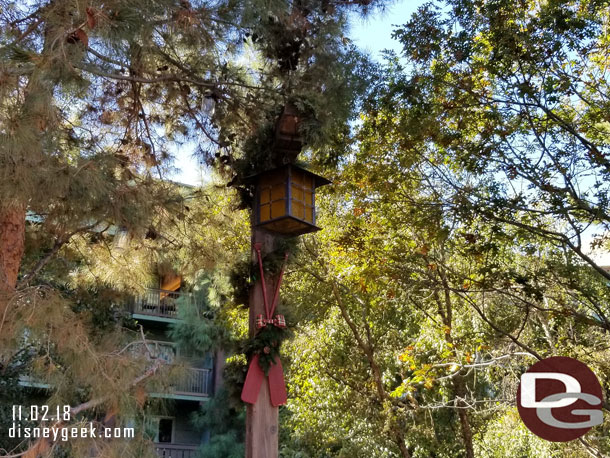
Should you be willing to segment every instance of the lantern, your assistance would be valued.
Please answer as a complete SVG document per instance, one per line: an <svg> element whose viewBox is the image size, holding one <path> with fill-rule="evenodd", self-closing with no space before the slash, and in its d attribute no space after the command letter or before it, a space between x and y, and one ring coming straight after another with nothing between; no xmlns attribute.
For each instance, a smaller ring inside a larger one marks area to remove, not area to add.
<svg viewBox="0 0 610 458"><path fill-rule="evenodd" d="M289 236L295 236L319 230L315 225L315 188L331 183L326 179L293 164L289 164L251 177L256 186L254 212L254 222L255 226L264 228L272 232L278 233Z"/></svg>

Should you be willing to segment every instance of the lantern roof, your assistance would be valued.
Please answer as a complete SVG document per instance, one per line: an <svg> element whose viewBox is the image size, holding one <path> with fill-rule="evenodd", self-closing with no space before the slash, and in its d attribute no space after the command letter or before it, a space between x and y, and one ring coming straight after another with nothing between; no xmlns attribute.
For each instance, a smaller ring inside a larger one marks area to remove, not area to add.
<svg viewBox="0 0 610 458"><path fill-rule="evenodd" d="M245 178L245 184L252 184L256 182L259 178L269 174L274 174L282 170L290 168L294 170L295 169L304 173L314 178L315 189L316 188L333 183L326 178L321 176L295 164L287 164L282 166L275 168L263 171Z"/></svg>

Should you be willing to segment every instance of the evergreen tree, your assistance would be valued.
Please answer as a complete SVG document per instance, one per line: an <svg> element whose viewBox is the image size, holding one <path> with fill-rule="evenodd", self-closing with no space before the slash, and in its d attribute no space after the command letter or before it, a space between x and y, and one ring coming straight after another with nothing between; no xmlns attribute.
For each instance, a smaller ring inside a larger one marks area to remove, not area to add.
<svg viewBox="0 0 610 458"><path fill-rule="evenodd" d="M284 159L271 157L268 147L277 115L287 102L296 105L304 120L302 132L314 159L331 164L346 150L347 121L353 113L355 93L362 89L364 67L344 34L349 10L370 11L373 1L242 2L134 1L53 1L45 2L0 1L0 92L0 310L2 332L0 354L3 367L7 367L23 346L22 336L41 351L26 369L52 386L52 404L74 404L74 415L92 409L125 417L141 408L141 385L163 370L158 364L136 363L124 353L130 343L115 309L126 291L144 286L147 268L160 261L178 264L192 273L224 263L220 252L233 242L222 237L214 239L186 222L218 230L217 200L205 201L205 194L187 196L164 179L172 167L171 147L191 139L199 142L199 156L239 187L246 175ZM43 440L31 444L29 455L48 453L56 446ZM81 457L89 445L72 444L65 451ZM112 444L98 444L102 455L114 453ZM192 199L202 199L197 211L189 214ZM131 240L127 248L117 241L120 235ZM192 256L206 242L201 258ZM130 447L140 451L142 443L136 440Z"/></svg>

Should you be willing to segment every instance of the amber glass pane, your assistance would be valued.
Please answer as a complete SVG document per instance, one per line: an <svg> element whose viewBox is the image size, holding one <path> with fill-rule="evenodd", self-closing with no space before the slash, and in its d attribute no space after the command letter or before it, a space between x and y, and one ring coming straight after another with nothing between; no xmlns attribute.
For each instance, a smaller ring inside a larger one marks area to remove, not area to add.
<svg viewBox="0 0 610 458"><path fill-rule="evenodd" d="M305 199L304 200L307 205L313 205L313 192L309 191L305 191L307 192L304 192Z"/></svg>
<svg viewBox="0 0 610 458"><path fill-rule="evenodd" d="M262 222L271 219L271 211L270 213L271 208L269 204L265 204L267 205L261 205L260 208L260 221Z"/></svg>
<svg viewBox="0 0 610 458"><path fill-rule="evenodd" d="M283 216L285 216L285 200L280 200L273 202L271 205L271 217L272 219L277 218Z"/></svg>
<svg viewBox="0 0 610 458"><path fill-rule="evenodd" d="M272 187L271 194L271 200L274 200L283 199L286 197L285 194L285 189L284 184L277 184Z"/></svg>
<svg viewBox="0 0 610 458"><path fill-rule="evenodd" d="M292 199L294 200L303 201L304 199L304 194L303 189L294 185L292 187Z"/></svg>
<svg viewBox="0 0 610 458"><path fill-rule="evenodd" d="M295 218L303 219L304 217L304 206L302 202L296 201L293 200L292 205L292 216L297 217Z"/></svg>
<svg viewBox="0 0 610 458"><path fill-rule="evenodd" d="M270 202L270 188L268 187L264 187L266 188L262 188L260 192L260 203L263 204Z"/></svg>
<svg viewBox="0 0 610 458"><path fill-rule="evenodd" d="M306 215L304 219L310 223L313 224L313 207L307 207L306 210Z"/></svg>

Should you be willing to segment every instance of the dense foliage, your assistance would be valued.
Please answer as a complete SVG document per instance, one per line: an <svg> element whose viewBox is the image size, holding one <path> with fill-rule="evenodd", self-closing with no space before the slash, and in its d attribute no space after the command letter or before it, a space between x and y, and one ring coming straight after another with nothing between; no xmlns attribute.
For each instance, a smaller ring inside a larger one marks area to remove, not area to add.
<svg viewBox="0 0 610 458"><path fill-rule="evenodd" d="M344 36L348 12L369 13L378 4L368 1L84 1L0 2L0 358L0 414L33 394L53 405L70 404L95 421L142 419L149 391L164 392L181 374L129 352L147 338L124 310L125 298L149 286L152 276L180 271L204 310L179 303L180 321L171 327L170 336L187 353L226 352L225 386L191 420L212 435L200 452L205 457L243 456L244 408L237 400L252 347L244 305L257 273L251 269L247 220L251 194L243 178L293 158L278 157L273 148L275 120L287 102L299 110L305 157L334 181L316 197L322 232L292 241L280 308L291 329L281 351L289 389L289 404L281 409L280 454L285 457L405 457L604 456L610 453L608 420L578 441L551 444L532 435L521 422L514 404L519 376L536 360L554 355L574 356L593 369L608 394L610 380L608 271L591 255L591 248L609 249L610 126L608 92L610 8L607 1L461 0L427 3L393 34L404 50L376 68ZM214 172L214 181L196 189L167 182L175 148L188 141L197 143L199 156ZM76 441L58 447L48 442L19 443L2 436L6 429L0 418L0 452L79 457L92 453L92 443ZM98 441L96 456L154 456L150 439L142 430L134 441ZM47 385L44 391L23 390L24 375ZM265 267L277 270L271 258Z"/></svg>
<svg viewBox="0 0 610 458"><path fill-rule="evenodd" d="M538 359L561 354L585 361L596 373L607 394L610 372L607 342L608 272L591 257L591 247L608 247L606 210L608 199L606 156L609 151L607 104L608 82L608 2L499 1L453 1L423 5L408 23L393 32L403 47L403 56L387 55L384 78L374 87L362 113L357 149L333 179L335 184L322 201L324 231L317 238L305 238L297 271L290 277L290 303L299 304L299 327L291 347L291 399L285 415L294 440L285 446L285 456L490 456L604 456L608 452L607 421L580 440L563 444L541 441L523 426L514 407L519 375Z"/></svg>

